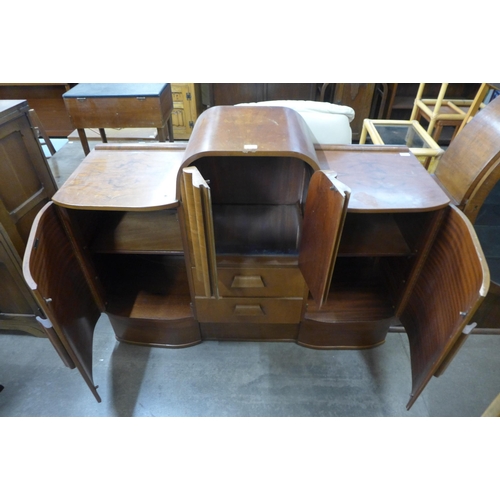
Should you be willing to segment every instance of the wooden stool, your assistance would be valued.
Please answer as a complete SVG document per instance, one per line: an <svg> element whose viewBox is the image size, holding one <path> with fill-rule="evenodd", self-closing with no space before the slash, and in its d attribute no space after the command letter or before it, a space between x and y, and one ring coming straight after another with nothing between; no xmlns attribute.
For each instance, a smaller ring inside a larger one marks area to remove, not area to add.
<svg viewBox="0 0 500 500"><path fill-rule="evenodd" d="M98 128L103 142L107 142L104 128L148 128L153 127L158 130L158 138L160 142L165 142L168 134L169 141L173 143L173 129L171 119L173 104L170 83L132 84L83 84L77 85L63 95L64 101L71 120L79 135L86 156L90 151L84 128Z"/></svg>

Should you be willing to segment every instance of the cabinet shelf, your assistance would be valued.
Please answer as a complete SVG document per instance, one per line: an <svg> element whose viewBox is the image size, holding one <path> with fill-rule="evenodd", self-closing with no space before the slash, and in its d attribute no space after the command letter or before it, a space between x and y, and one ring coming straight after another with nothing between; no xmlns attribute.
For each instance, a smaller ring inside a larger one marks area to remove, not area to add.
<svg viewBox="0 0 500 500"><path fill-rule="evenodd" d="M183 254L182 244L179 226L175 209L149 212L102 212L99 222L99 229L92 245L92 251L96 253L161 254Z"/></svg>
<svg viewBox="0 0 500 500"><path fill-rule="evenodd" d="M213 215L216 250L218 254L272 255L276 254L287 255L297 255L302 215L298 204L290 205L213 205Z"/></svg>
<svg viewBox="0 0 500 500"><path fill-rule="evenodd" d="M104 254L97 256L96 262L101 271L102 280L106 293L106 312L119 316L137 319L153 319L176 320L193 316L190 304L190 295L185 263L182 256L145 255L108 255Z"/></svg>
<svg viewBox="0 0 500 500"><path fill-rule="evenodd" d="M405 256L411 254L410 249L397 224L392 214L388 213L372 214L364 214L348 213L345 222L340 243L339 252L339 256Z"/></svg>
<svg viewBox="0 0 500 500"><path fill-rule="evenodd" d="M364 320L375 321L390 318L394 315L394 307L388 291L386 279L381 269L377 258L359 258L347 257L338 259L333 276L328 298L326 303L319 312L311 299L309 300L306 318L325 323L336 322L356 322Z"/></svg>

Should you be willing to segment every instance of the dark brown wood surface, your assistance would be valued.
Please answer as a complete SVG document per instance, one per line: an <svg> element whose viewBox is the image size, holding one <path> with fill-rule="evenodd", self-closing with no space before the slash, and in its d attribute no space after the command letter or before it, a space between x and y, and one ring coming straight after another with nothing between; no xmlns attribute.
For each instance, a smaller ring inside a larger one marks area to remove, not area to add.
<svg viewBox="0 0 500 500"><path fill-rule="evenodd" d="M333 173L324 171L314 173L311 179L305 210L299 253L299 266L311 293L319 308L327 299L349 200L350 192L349 188L336 180Z"/></svg>
<svg viewBox="0 0 500 500"><path fill-rule="evenodd" d="M0 101L0 136L0 221L10 238L18 253L22 257L32 223L38 210L48 201L57 190L57 186L37 139L31 127L28 116L29 107L25 101Z"/></svg>
<svg viewBox="0 0 500 500"><path fill-rule="evenodd" d="M23 330L37 336L46 336L45 330L36 320L36 316L39 314L38 305L34 297L24 281L22 273L22 261L2 226L0 226L0 329L11 330Z"/></svg>
<svg viewBox="0 0 500 500"><path fill-rule="evenodd" d="M464 211L470 220L474 221L485 199L493 187L500 178L500 99L496 98L476 115L464 128L443 154L433 175L440 185L449 195L457 206Z"/></svg>
<svg viewBox="0 0 500 500"><path fill-rule="evenodd" d="M28 239L31 226L38 210L48 201L57 189L56 184L29 119L29 106L25 100L0 100L0 290L0 329L13 330L21 330L39 336L46 336L47 332L35 319L39 314L38 303L22 278L22 259Z"/></svg>
<svg viewBox="0 0 500 500"><path fill-rule="evenodd" d="M317 150L318 158L322 169L330 169L336 172L338 180L348 186L352 190L348 208L349 212L417 212L437 210L448 205L449 199L443 191L416 158L410 153L403 150L382 147L364 146L336 146Z"/></svg>
<svg viewBox="0 0 500 500"><path fill-rule="evenodd" d="M92 351L94 328L101 314L98 308L76 255L72 244L57 213L57 207L50 201L36 217L27 247L27 251L23 264L23 272L25 280L37 299L47 317L51 322L60 342L79 371L97 400L101 401L92 378Z"/></svg>
<svg viewBox="0 0 500 500"><path fill-rule="evenodd" d="M406 330L409 340L412 371L412 390L408 405L409 409L430 379L438 370L462 335L463 328L468 324L487 292L489 283L489 273L485 258L471 224L459 210L450 205L434 244L422 270L406 307L401 316L401 321Z"/></svg>
<svg viewBox="0 0 500 500"><path fill-rule="evenodd" d="M27 100L29 107L35 110L46 132L52 137L66 137L74 130L64 104L62 96L74 84L62 83L0 83L0 99L18 99Z"/></svg>
<svg viewBox="0 0 500 500"><path fill-rule="evenodd" d="M263 156L291 157L301 159L310 166L312 170L319 170L316 153L308 134L305 123L298 113L289 108L277 107L248 106L248 107L219 106L207 109L197 120L182 163L182 167L196 166L196 160L201 157L212 156L251 156L256 158Z"/></svg>
<svg viewBox="0 0 500 500"><path fill-rule="evenodd" d="M110 210L143 211L177 207L176 184L176 176L184 154L183 150L175 150L149 149L145 147L143 151L137 151L109 149L95 150L90 153L59 190L53 198L54 203L65 207L89 210Z"/></svg>
<svg viewBox="0 0 500 500"><path fill-rule="evenodd" d="M209 86L209 98L211 106L230 105L262 101L275 100L316 100L318 96L318 91L319 85L315 83L211 83Z"/></svg>
<svg viewBox="0 0 500 500"><path fill-rule="evenodd" d="M169 87L166 92L159 97L146 97L140 100L134 97L114 98L99 97L82 100L65 98L65 102L69 115L74 127L79 129L88 128L162 128L170 116L173 108L172 96Z"/></svg>

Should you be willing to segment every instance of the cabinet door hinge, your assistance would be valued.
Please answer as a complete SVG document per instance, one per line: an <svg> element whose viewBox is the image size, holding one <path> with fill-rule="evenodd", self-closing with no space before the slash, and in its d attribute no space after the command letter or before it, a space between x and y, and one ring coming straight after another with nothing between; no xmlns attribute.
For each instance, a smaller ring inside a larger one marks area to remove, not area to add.
<svg viewBox="0 0 500 500"><path fill-rule="evenodd" d="M192 129L194 126L194 122L193 121L189 121L189 127Z"/></svg>
<svg viewBox="0 0 500 500"><path fill-rule="evenodd" d="M187 100L191 100L191 93L189 92L186 93L186 98Z"/></svg>

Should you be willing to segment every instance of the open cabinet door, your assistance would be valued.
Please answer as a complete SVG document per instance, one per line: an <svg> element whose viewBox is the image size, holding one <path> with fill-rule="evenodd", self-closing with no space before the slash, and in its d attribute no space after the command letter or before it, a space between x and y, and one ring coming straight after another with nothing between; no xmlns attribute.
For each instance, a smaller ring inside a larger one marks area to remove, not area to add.
<svg viewBox="0 0 500 500"><path fill-rule="evenodd" d="M484 255L474 230L469 220L455 207L449 206L430 253L425 262L408 302L400 318L409 338L412 376L412 390L407 407L409 410L433 375L439 376L467 337L467 327L474 313L486 295L489 287L489 272Z"/></svg>
<svg viewBox="0 0 500 500"><path fill-rule="evenodd" d="M50 202L44 206L35 219L31 231L23 263L24 278L36 297L47 319L39 320L47 331L52 343L63 359L68 358L65 364L71 368L76 366L98 402L101 401L93 381L92 368L92 352L94 328L101 314L76 255L70 239L54 204Z"/></svg>
<svg viewBox="0 0 500 500"><path fill-rule="evenodd" d="M210 189L207 183L196 167L187 167L182 169L181 186L181 192L186 222L186 231L190 249L190 253L194 266L193 278L195 283L196 295L208 297L214 296L218 297L216 258Z"/></svg>
<svg viewBox="0 0 500 500"><path fill-rule="evenodd" d="M299 250L299 266L313 298L320 309L327 299L347 209L350 193L350 189L335 178L336 173L328 171L317 171L312 175L309 186L305 209L301 240Z"/></svg>

